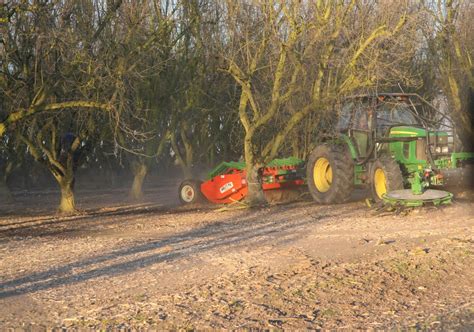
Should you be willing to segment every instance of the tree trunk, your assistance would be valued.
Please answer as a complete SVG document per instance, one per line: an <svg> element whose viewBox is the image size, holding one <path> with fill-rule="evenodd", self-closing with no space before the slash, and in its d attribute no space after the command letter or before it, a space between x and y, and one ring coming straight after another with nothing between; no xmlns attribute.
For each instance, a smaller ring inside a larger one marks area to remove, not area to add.
<svg viewBox="0 0 474 332"><path fill-rule="evenodd" d="M189 145L186 149L186 160L184 160L176 141L176 137L174 133L171 136L171 144L172 148L175 153L175 155L177 162L181 168L185 179L191 179L192 177L191 167L192 163L192 147Z"/></svg>
<svg viewBox="0 0 474 332"><path fill-rule="evenodd" d="M245 202L251 207L265 205L267 204L262 188L258 171L258 167L255 163L255 158L253 150L252 138L253 132L247 132L245 136L244 143L244 155L246 166L246 177L248 189L247 197L245 198Z"/></svg>
<svg viewBox="0 0 474 332"><path fill-rule="evenodd" d="M3 202L9 203L13 202L13 197L9 188L7 184L5 176L1 176L0 179L0 201Z"/></svg>
<svg viewBox="0 0 474 332"><path fill-rule="evenodd" d="M294 135L297 137L293 137L292 142L292 156L299 158L301 158L300 151L300 140L299 136Z"/></svg>
<svg viewBox="0 0 474 332"><path fill-rule="evenodd" d="M261 184L257 166L247 166L246 170L247 174L246 179L247 179L248 191L247 197L245 198L245 202L251 207L266 205L267 203Z"/></svg>
<svg viewBox="0 0 474 332"><path fill-rule="evenodd" d="M183 174L185 179L192 179L193 177L192 171L191 170L188 166L184 164L180 164Z"/></svg>
<svg viewBox="0 0 474 332"><path fill-rule="evenodd" d="M458 134L463 146L463 151L472 151L472 145L473 133L472 120L471 116L469 109L469 96L463 99L458 82L452 73L448 74L449 96L450 102L452 106L453 112L453 116L454 120L458 127Z"/></svg>
<svg viewBox="0 0 474 332"><path fill-rule="evenodd" d="M77 211L76 209L74 193L73 186L74 180L72 179L63 179L59 182L61 193L61 198L58 210L61 213L73 213Z"/></svg>
<svg viewBox="0 0 474 332"><path fill-rule="evenodd" d="M134 167L134 178L132 186L129 195L132 200L137 201L143 199L143 188L142 190L144 180L147 174L148 169L146 165L147 164L141 163Z"/></svg>

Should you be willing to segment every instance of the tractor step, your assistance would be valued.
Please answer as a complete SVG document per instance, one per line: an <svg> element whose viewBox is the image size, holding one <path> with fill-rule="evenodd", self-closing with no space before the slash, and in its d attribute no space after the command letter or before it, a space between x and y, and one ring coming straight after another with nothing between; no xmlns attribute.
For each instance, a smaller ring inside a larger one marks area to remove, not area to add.
<svg viewBox="0 0 474 332"><path fill-rule="evenodd" d="M449 192L440 190L429 189L421 194L414 194L411 189L406 189L402 190L397 190L389 192L383 195L383 199L384 203L396 206L396 205L400 206L401 205L408 207L417 207L422 206L428 204L432 204L436 206L441 205L448 204L452 202L453 194Z"/></svg>

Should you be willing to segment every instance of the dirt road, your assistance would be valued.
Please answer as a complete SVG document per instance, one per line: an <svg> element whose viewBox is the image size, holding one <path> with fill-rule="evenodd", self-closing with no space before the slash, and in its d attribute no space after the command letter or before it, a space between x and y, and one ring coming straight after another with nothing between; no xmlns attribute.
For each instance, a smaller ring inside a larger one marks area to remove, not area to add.
<svg viewBox="0 0 474 332"><path fill-rule="evenodd" d="M58 217L45 214L38 217L12 215L0 218L0 327L81 327L236 328L380 328L401 327L474 329L474 275L473 271L474 205L472 198L462 198L446 208L413 210L407 214L377 213L358 201L342 205L322 206L306 201L254 210L217 212L215 206L204 206L193 209L170 208L148 204L89 210L77 216Z"/></svg>

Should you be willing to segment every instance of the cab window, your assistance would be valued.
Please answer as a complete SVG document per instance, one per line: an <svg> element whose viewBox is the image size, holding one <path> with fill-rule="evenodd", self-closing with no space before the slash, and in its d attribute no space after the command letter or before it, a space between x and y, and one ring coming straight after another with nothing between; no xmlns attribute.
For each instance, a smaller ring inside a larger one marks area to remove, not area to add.
<svg viewBox="0 0 474 332"><path fill-rule="evenodd" d="M402 103L387 103L380 104L377 114L377 123L378 127L387 127L395 125L416 125L419 123L416 119L409 106L409 105Z"/></svg>
<svg viewBox="0 0 474 332"><path fill-rule="evenodd" d="M340 109L338 116L338 122L336 127L337 131L344 131L348 129L350 123L351 115L354 105L353 101L346 103Z"/></svg>
<svg viewBox="0 0 474 332"><path fill-rule="evenodd" d="M372 113L371 108L368 102L364 102L360 101L356 103L355 102L354 108L355 107L354 117L352 123L352 128L355 130L359 130L368 131L371 129Z"/></svg>

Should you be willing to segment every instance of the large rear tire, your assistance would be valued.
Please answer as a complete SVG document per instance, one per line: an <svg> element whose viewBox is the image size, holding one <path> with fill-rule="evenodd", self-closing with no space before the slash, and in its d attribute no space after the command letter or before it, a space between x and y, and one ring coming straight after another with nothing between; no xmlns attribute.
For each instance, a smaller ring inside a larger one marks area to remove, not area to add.
<svg viewBox="0 0 474 332"><path fill-rule="evenodd" d="M178 191L179 195L179 199L182 204L188 204L199 203L204 201L204 197L201 191L201 181L197 180L188 179L183 181L180 186Z"/></svg>
<svg viewBox="0 0 474 332"><path fill-rule="evenodd" d="M403 176L400 167L393 157L389 156L381 156L371 165L370 170L370 185L372 198L376 201L381 201L384 194L391 191L404 189L403 182Z"/></svg>
<svg viewBox="0 0 474 332"><path fill-rule="evenodd" d="M321 204L333 204L346 202L350 197L354 187L354 164L346 145L330 144L324 144L315 148L308 159L307 168L307 178L308 188L314 200Z"/></svg>

